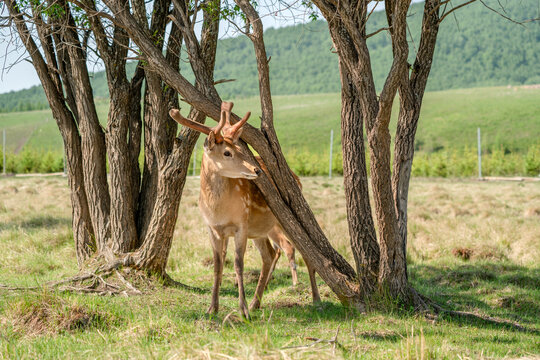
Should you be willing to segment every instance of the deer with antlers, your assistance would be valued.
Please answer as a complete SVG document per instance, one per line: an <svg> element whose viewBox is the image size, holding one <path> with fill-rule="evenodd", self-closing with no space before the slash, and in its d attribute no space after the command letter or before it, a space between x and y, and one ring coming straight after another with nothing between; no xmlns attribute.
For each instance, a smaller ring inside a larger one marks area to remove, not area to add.
<svg viewBox="0 0 540 360"><path fill-rule="evenodd" d="M281 226L269 208L261 192L251 180L255 179L264 172L269 173L261 158L257 158L259 167L250 164L240 150L238 142L245 124L250 116L249 112L237 123L231 125L230 118L233 102L223 102L221 106L221 115L219 123L212 128L185 118L175 109L170 110L170 116L179 123L207 135L204 145L204 153L201 166L199 207L208 228L213 249L214 269L214 281L211 304L207 313L217 313L219 306L219 291L222 280L223 269L229 237L234 237L235 251L234 265L238 287L240 310L244 317L249 318L249 312L246 304L243 279L244 257L248 238L252 238L262 258L262 267L254 297L249 306L249 310L259 308L262 296L282 250L287 254L292 273L293 285L296 285L297 279L294 248L285 235ZM308 269L314 302L320 301L320 297L315 279L315 272L306 260L306 265ZM275 249L270 240L276 245Z"/></svg>

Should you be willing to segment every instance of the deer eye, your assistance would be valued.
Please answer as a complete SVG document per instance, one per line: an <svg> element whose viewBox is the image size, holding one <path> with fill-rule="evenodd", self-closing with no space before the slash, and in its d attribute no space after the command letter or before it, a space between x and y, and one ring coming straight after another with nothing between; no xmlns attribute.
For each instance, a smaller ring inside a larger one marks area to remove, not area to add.
<svg viewBox="0 0 540 360"><path fill-rule="evenodd" d="M224 156L229 157L233 156L232 155L229 151L225 151L224 154Z"/></svg>

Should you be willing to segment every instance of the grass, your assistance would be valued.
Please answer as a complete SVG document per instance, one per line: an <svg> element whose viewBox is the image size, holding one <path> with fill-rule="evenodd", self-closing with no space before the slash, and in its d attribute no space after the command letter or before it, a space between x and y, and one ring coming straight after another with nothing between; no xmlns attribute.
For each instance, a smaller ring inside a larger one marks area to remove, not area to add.
<svg viewBox="0 0 540 360"><path fill-rule="evenodd" d="M484 149L500 149L525 154L530 146L538 143L538 139L530 135L540 133L540 113L537 105L540 100L540 88L524 87L492 87L431 92L425 94L423 108L417 134L417 147L420 152L431 152L443 149L461 149L465 147L476 148L476 127L482 128L482 143ZM328 153L330 130L334 129L334 149L340 149L340 94L322 94L275 96L275 125L285 154L304 151L314 154L323 154ZM0 114L0 129L7 128L9 150L14 152L16 143L22 143L31 148L43 150L61 151L62 143L57 127L49 111L35 111L31 112ZM243 99L226 99L235 101L235 111L241 114L252 110L251 123L257 126L260 113L258 98L247 98ZM108 103L103 100L97 100L97 110L101 120L106 122ZM15 131L21 123L28 127L27 132ZM392 133L394 132L397 113L397 103L392 124Z"/></svg>
<svg viewBox="0 0 540 360"><path fill-rule="evenodd" d="M373 311L365 316L342 307L325 284L319 279L323 305L311 306L307 274L303 261L298 259L301 285L291 288L290 271L282 259L263 299L263 310L252 312L252 322L242 322L234 315L226 317L237 309L232 263L226 263L220 313L216 317L206 316L213 276L210 244L197 208L198 178L188 178L181 205L168 270L173 278L201 290L161 288L158 284L150 294L128 298L59 293L40 290L33 292L9 292L0 289L0 358L26 359L93 358L280 358L451 359L534 358L540 356L540 335L475 321L444 317L432 321L405 311ZM516 321L540 332L540 237L540 183L508 183L414 179L410 191L408 256L411 280L417 289L451 309L466 310ZM0 261L0 284L30 286L72 275L77 271L70 221L69 193L66 178L2 178L0 182L0 241L3 251ZM335 247L350 261L342 178L302 178L306 196L323 229ZM246 279L248 298L254 293L260 260L251 243L246 255ZM332 339L338 330L338 347L324 342L308 348L295 347L314 343L309 338Z"/></svg>

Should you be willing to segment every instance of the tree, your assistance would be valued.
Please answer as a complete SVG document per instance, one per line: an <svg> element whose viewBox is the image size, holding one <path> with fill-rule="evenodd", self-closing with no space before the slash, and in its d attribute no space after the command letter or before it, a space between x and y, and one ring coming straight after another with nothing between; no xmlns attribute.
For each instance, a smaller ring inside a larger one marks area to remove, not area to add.
<svg viewBox="0 0 540 360"><path fill-rule="evenodd" d="M90 0L73 1L57 0L44 2L7 0L10 24L13 24L28 53L40 79L65 145L69 182L71 191L73 230L79 266L110 272L122 266L135 268L169 279L165 271L177 216L178 208L192 150L198 137L198 132L183 129L177 138L177 123L168 117L169 107L178 107L178 94L165 84L162 78L146 68L144 61L139 61L135 72L129 80L126 70L126 65L131 41L126 31L106 18L96 16L98 3ZM180 27L189 26L187 17L173 23L167 42L165 36L171 0L155 0L149 16L143 0L133 0L131 4L139 28L150 34L154 47L165 53L164 58L170 68L179 71L181 45L183 41ZM110 96L110 104L106 126L102 125L98 118L93 96L88 67L90 52L95 52L105 67ZM219 19L211 14L211 9L203 9L204 17L201 40L190 38L200 50L200 59L208 70L204 81L212 80L218 32ZM194 109L190 115L202 123L206 117ZM141 144L144 151L144 162L142 172L139 163ZM206 83L197 82L196 86L208 95ZM121 8L128 9L130 5L128 1L121 1ZM180 5L173 16L183 10Z"/></svg>
<svg viewBox="0 0 540 360"><path fill-rule="evenodd" d="M343 148L344 156L357 155L344 163L349 165L344 167L345 184L349 219L367 219L356 226L350 226L351 243L361 249L355 254L361 254L356 265L368 264L366 272L358 271L361 283L372 284L376 276L378 290L389 293L391 297L399 299L402 303L427 308L424 300L409 286L406 263L407 217L407 199L414 148L414 141L422 100L431 66L440 21L446 14L440 17L440 7L444 2L437 0L425 1L420 44L413 65L408 65L409 46L407 39L407 17L410 1L385 1L385 8L389 31L392 40L393 62L381 93L377 95L371 69L367 38L378 33L367 34L366 28L370 13L368 9L369 2L313 0L328 22L330 33L339 57L340 71L342 75L342 103L354 105L349 108L344 107L342 114ZM368 194L367 178L365 174L365 164L360 161L353 163L355 157L363 160L363 122L365 126L370 153L370 169L379 243L375 239L375 233L371 221L371 208L365 204ZM393 172L390 158L391 153L389 125L393 102L399 90L400 108L395 142Z"/></svg>

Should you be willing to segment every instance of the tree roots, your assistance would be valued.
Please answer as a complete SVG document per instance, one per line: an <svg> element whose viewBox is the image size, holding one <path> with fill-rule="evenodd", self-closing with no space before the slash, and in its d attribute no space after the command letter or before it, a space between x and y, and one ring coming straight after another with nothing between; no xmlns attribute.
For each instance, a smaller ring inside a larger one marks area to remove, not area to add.
<svg viewBox="0 0 540 360"><path fill-rule="evenodd" d="M29 287L13 287L0 284L0 289L15 291L26 291L39 290L44 288L64 292L70 292L101 295L112 295L129 296L140 295L153 289L156 280L161 282L166 285L170 282L175 282L166 274L156 275L144 270L136 269L131 263L129 257L118 258L111 261L105 261L104 257L96 257L89 262L86 267L87 269L74 276L59 281L49 282L39 286Z"/></svg>
<svg viewBox="0 0 540 360"><path fill-rule="evenodd" d="M525 327L514 321L483 315L471 312L450 310L443 307L442 306L426 296L419 293L413 288L409 287L409 291L415 311L422 314L431 319L435 318L439 315L445 314L454 317L463 318L471 320L499 326L506 326L519 331L539 333L538 330Z"/></svg>

